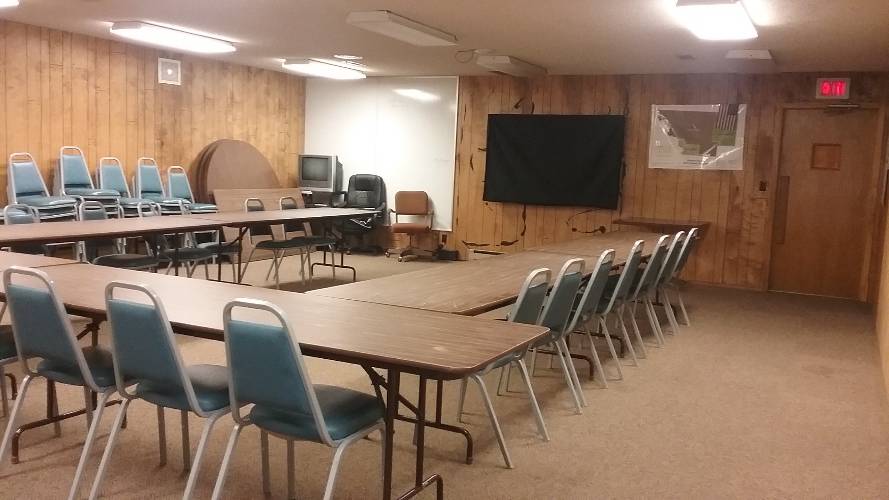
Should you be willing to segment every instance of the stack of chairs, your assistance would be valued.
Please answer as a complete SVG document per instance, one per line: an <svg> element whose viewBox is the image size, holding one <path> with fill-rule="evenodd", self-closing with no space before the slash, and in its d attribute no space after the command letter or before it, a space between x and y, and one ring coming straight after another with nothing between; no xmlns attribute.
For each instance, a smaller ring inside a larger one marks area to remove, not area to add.
<svg viewBox="0 0 889 500"><path fill-rule="evenodd" d="M30 153L14 153L9 156L8 165L8 199L10 204L20 204L34 207L41 221L56 220L75 220L77 211L77 199L70 196L51 196L46 184L35 160Z"/></svg>
<svg viewBox="0 0 889 500"><path fill-rule="evenodd" d="M64 146L60 149L58 167L55 178L56 191L59 195L74 197L84 201L93 201L101 203L104 207L107 214L112 217L118 217L120 212L120 201L121 195L119 191L112 189L96 189L83 153L81 149L75 146Z"/></svg>
<svg viewBox="0 0 889 500"><path fill-rule="evenodd" d="M115 157L104 157L99 160L98 168L96 174L98 183L100 188L115 191L119 194L119 206L120 212L123 217L140 217L139 207L145 208L150 207L153 203L151 200L133 197L126 179L121 161Z"/></svg>

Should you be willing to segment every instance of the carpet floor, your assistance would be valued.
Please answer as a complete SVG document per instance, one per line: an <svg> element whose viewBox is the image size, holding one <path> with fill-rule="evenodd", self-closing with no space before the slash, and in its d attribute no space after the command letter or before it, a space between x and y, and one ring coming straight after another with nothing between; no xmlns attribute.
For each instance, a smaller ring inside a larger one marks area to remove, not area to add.
<svg viewBox="0 0 889 500"><path fill-rule="evenodd" d="M693 324L668 337L663 350L648 344L648 357L635 366L623 359L625 380L610 380L608 390L589 378L587 365L577 362L589 406L576 416L564 381L545 356L540 356L534 383L551 437L548 443L538 437L527 399L521 391L493 398L516 469L506 470L476 388L468 388L466 425L476 439L475 463L463 464L464 440L458 435L431 429L427 431L427 473L438 472L445 478L445 497L457 499L492 498L886 498L889 493L889 416L869 306L847 301L689 285L685 294ZM131 407L103 487L104 497L134 499L180 498L184 485L178 414L167 411L168 465L159 467L155 407L136 401ZM85 418L62 423L62 437L54 437L51 427L26 432L19 465L0 465L0 498L65 498L86 431ZM339 498L378 498L380 489L380 436L356 443L344 457L335 496ZM258 430L246 428L235 453L224 498L261 498ZM333 452L320 444L296 444L297 493L300 498L320 498ZM308 364L313 381L372 391L366 376L359 367L311 358ZM194 498L209 498L233 421L225 417L213 432ZM381 257L349 256L362 280L434 265L463 265L459 263L398 262ZM395 490L408 489L413 479L412 427L401 422L396 427ZM178 340L187 363L225 363L224 346L218 342L182 337ZM285 443L271 438L272 490L275 499L286 496ZM117 406L105 413L98 440L80 494L86 497ZM40 419L44 406L44 383L35 383L23 410L24 420ZM459 383L445 383L444 419L454 423ZM81 389L59 386L61 410L83 407ZM344 272L335 281L321 268L311 288L343 283ZM252 264L248 281L262 285L267 266ZM203 420L192 416L189 427L193 447L200 436ZM416 398L417 378L407 376L401 384L405 395ZM283 267L289 281L298 271L298 263L292 259ZM492 394L496 391L497 373L487 379ZM286 283L284 289L305 290L301 284ZM615 376L614 360L606 362L606 371ZM430 384L428 400L433 408L434 385ZM418 498L435 498L431 489Z"/></svg>

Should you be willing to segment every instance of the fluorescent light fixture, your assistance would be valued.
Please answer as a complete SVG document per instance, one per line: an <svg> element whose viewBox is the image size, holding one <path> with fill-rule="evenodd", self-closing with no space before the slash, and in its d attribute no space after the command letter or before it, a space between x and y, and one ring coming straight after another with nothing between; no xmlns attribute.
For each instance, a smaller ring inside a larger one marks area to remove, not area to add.
<svg viewBox="0 0 889 500"><path fill-rule="evenodd" d="M440 96L422 90L411 88L401 88L392 90L397 94L412 99L423 102L432 102L440 100Z"/></svg>
<svg viewBox="0 0 889 500"><path fill-rule="evenodd" d="M19 0L0 0L0 8L13 7L17 6L21 3L20 2Z"/></svg>
<svg viewBox="0 0 889 500"><path fill-rule="evenodd" d="M110 29L111 33L122 37L141 42L173 49L206 54L235 52L236 48L232 43L222 40L181 30L139 21L114 22Z"/></svg>
<svg viewBox="0 0 889 500"><path fill-rule="evenodd" d="M542 76L548 73L546 69L509 55L478 55L476 59L476 64L489 70L496 73L528 78L533 77Z"/></svg>
<svg viewBox="0 0 889 500"><path fill-rule="evenodd" d="M340 80L354 80L367 78L365 74L358 70L327 62L313 59L287 59L282 63L282 67L286 70L308 76L319 77Z"/></svg>
<svg viewBox="0 0 889 500"><path fill-rule="evenodd" d="M363 57L361 56L352 55L344 54L336 54L332 56L336 59L338 59L348 61L358 61L363 59Z"/></svg>
<svg viewBox="0 0 889 500"><path fill-rule="evenodd" d="M727 51L725 59L744 60L773 60L769 49L734 49Z"/></svg>
<svg viewBox="0 0 889 500"><path fill-rule="evenodd" d="M352 12L347 15L346 22L351 25L408 43L419 46L456 46L457 38L453 35L403 17L386 10L366 11Z"/></svg>
<svg viewBox="0 0 889 500"><path fill-rule="evenodd" d="M741 0L679 0L676 5L676 10L684 25L698 38L704 40L743 40L756 38L758 34Z"/></svg>

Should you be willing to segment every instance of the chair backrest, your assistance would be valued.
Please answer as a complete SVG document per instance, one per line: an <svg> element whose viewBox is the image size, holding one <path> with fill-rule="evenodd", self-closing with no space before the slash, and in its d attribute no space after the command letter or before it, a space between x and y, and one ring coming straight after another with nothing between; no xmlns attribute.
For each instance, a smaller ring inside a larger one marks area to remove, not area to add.
<svg viewBox="0 0 889 500"><path fill-rule="evenodd" d="M24 372L30 375L36 374L28 364L30 358L36 357L79 370L82 378L89 388L97 392L103 389L98 387L87 365L68 316L63 305L56 294L53 283L43 271L16 266L11 266L3 272L3 281L6 294L6 299L11 315L12 328L18 354Z"/></svg>
<svg viewBox="0 0 889 500"><path fill-rule="evenodd" d="M561 269L555 280L542 314L541 324L549 328L553 334L564 334L579 290L583 281L585 260L578 258L568 260Z"/></svg>
<svg viewBox="0 0 889 500"><path fill-rule="evenodd" d="M307 236L311 236L312 233L310 224L303 222L292 222L287 222L282 225L286 237L289 233L298 232L302 232ZM279 198L279 206L280 210L292 210L300 208L298 201L293 196L288 196Z"/></svg>
<svg viewBox="0 0 889 500"><path fill-rule="evenodd" d="M199 405L190 380L187 375L173 335L173 331L159 297L145 285L113 281L107 285L105 291L106 306L111 335L111 347L118 390L122 394L132 397L125 387L136 383L149 382L168 387L170 391L183 391L192 411L203 416L204 412ZM117 290L128 290L128 297L135 295L141 296L142 300L114 296Z"/></svg>
<svg viewBox="0 0 889 500"><path fill-rule="evenodd" d="M241 423L239 407L246 404L256 404L282 411L313 416L318 440L331 446L335 445L329 433L298 343L294 337L293 329L282 311L276 306L268 302L251 299L236 299L225 306L223 315L227 361L230 372L229 389L234 418ZM246 309L265 312L275 319L274 324L262 323L232 318L235 309Z"/></svg>
<svg viewBox="0 0 889 500"><path fill-rule="evenodd" d="M540 268L532 271L526 278L521 288L517 299L512 307L507 320L512 322L535 325L540 323L542 309L548 292L551 275L551 271L546 268Z"/></svg>
<svg viewBox="0 0 889 500"><path fill-rule="evenodd" d="M171 198L180 198L194 203L194 197L186 171L180 166L172 166L168 168L167 175L168 186L167 187L167 192Z"/></svg>
<svg viewBox="0 0 889 500"><path fill-rule="evenodd" d="M355 174L350 177L346 194L346 206L352 208L377 208L385 205L386 199L385 185L382 177L371 174Z"/></svg>
<svg viewBox="0 0 889 500"><path fill-rule="evenodd" d="M164 197L165 193L159 167L156 161L151 158L143 157L138 159L135 185L136 189L136 197L142 198L146 195L151 196Z"/></svg>
<svg viewBox="0 0 889 500"><path fill-rule="evenodd" d="M75 146L62 146L59 152L59 159L58 182L59 194L64 195L66 188L93 188L94 186L84 155L81 149Z"/></svg>
<svg viewBox="0 0 889 500"><path fill-rule="evenodd" d="M648 260L636 287L632 290L629 296L630 300L635 300L640 294L650 289L651 285L655 282L661 271L667 254L667 245L670 235L662 235L658 240Z"/></svg>
<svg viewBox="0 0 889 500"><path fill-rule="evenodd" d="M273 231L270 225L253 225L248 228L248 233L251 239L256 236L269 236L274 237ZM263 201L258 198L247 198L244 203L245 211L248 212L257 212L265 210Z"/></svg>
<svg viewBox="0 0 889 500"><path fill-rule="evenodd" d="M395 213L398 215L404 215L425 216L429 215L429 201L428 194L424 191L398 191L395 195Z"/></svg>
<svg viewBox="0 0 889 500"><path fill-rule="evenodd" d="M690 229L686 236L673 276L678 277L684 269L689 257L695 246L699 237L699 227L695 227Z"/></svg>
<svg viewBox="0 0 889 500"><path fill-rule="evenodd" d="M8 165L8 198L10 203L18 203L18 196L49 196L49 193L41 173L32 155L28 153L13 153L9 156Z"/></svg>
<svg viewBox="0 0 889 500"><path fill-rule="evenodd" d="M637 240L631 248L608 304L601 313L608 314L619 301L625 300L628 295L633 282L639 270L644 242L643 240Z"/></svg>
<svg viewBox="0 0 889 500"><path fill-rule="evenodd" d="M665 259L662 268L658 274L655 285L659 287L671 279L679 260L681 251L683 244L685 235L685 231L678 231L672 239Z"/></svg>
<svg viewBox="0 0 889 500"><path fill-rule="evenodd" d="M590 317L595 311L600 301L605 290L609 275L614 265L615 250L609 249L602 253L593 268L592 272L587 281L579 301L576 305L574 313L569 322L566 332L571 332L575 331L580 321Z"/></svg>
<svg viewBox="0 0 889 500"><path fill-rule="evenodd" d="M126 179L121 161L115 157L104 157L99 160L97 172L97 176L99 188L113 190L117 191L121 196L130 197L131 195L130 189Z"/></svg>

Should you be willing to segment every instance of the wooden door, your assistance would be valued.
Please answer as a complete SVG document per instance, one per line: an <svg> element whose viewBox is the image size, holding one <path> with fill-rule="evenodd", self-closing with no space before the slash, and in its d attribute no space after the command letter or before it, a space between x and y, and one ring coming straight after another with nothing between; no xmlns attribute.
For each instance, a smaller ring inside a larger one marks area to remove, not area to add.
<svg viewBox="0 0 889 500"><path fill-rule="evenodd" d="M874 172L879 149L877 143L879 111L871 108L841 110L811 109L785 109L780 155L770 274L771 290L866 300L867 292L867 274L877 189Z"/></svg>

